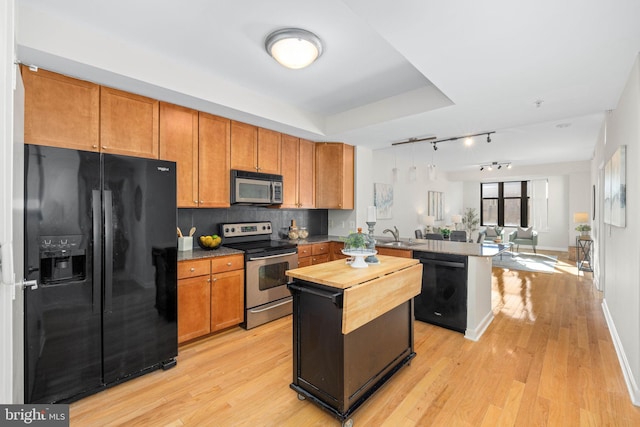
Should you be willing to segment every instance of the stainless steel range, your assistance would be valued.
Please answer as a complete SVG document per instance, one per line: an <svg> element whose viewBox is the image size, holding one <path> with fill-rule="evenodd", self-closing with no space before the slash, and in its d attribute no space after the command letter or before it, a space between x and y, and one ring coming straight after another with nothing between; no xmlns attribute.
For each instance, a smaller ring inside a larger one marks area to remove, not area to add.
<svg viewBox="0 0 640 427"><path fill-rule="evenodd" d="M291 294L286 285L290 282L284 272L298 267L297 246L293 243L271 239L272 229L270 222L245 222L245 223L220 224L220 233L223 237L225 246L244 251L245 255L245 318L241 326L247 329L252 328L292 313L292 299Z"/></svg>

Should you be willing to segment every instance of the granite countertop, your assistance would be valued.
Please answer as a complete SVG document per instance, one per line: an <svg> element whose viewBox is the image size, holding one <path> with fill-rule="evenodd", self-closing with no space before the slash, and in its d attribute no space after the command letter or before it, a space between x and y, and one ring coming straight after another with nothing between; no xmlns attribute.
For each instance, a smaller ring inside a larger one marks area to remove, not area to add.
<svg viewBox="0 0 640 427"><path fill-rule="evenodd" d="M509 249L510 243L494 244L469 242L460 242L444 240L408 239L401 239L398 245L391 245L385 244L394 241L386 236L374 236L376 240L376 247L392 248L417 251L452 254L467 256L491 257ZM318 235L316 236L310 236L306 239L293 241L298 244L307 244L336 241L341 243L345 237L329 235Z"/></svg>
<svg viewBox="0 0 640 427"><path fill-rule="evenodd" d="M392 248L416 251L483 257L491 257L508 250L511 245L510 243L494 244L485 243L481 244L477 243L458 242L445 240L407 239L400 239L399 245L386 245L393 241L387 237L376 237L377 247ZM223 245L219 249L207 251L197 248L190 251L178 251L178 261L190 260L208 258L238 254L243 254L243 251L229 248ZM287 239L282 239L283 241L292 242L300 245L335 241L336 242L342 242L344 237L332 235L318 235L294 241Z"/></svg>
<svg viewBox="0 0 640 427"><path fill-rule="evenodd" d="M195 248L189 251L178 251L177 261L181 261L194 260L198 259L211 258L221 256L225 256L239 254L244 254L243 251L221 246L220 248L212 250L204 250L199 248Z"/></svg>

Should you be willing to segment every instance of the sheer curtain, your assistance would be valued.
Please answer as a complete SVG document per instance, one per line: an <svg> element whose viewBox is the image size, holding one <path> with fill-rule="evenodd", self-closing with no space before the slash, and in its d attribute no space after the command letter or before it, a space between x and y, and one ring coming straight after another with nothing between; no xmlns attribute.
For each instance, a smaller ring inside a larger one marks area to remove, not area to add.
<svg viewBox="0 0 640 427"><path fill-rule="evenodd" d="M530 191L530 225L532 225L534 230L541 231L548 231L548 180L546 179L531 180Z"/></svg>

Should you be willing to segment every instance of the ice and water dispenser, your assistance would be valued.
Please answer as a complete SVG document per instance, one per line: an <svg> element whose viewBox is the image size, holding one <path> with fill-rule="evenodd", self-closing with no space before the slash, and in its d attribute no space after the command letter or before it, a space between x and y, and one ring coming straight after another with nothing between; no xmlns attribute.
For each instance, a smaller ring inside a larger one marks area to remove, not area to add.
<svg viewBox="0 0 640 427"><path fill-rule="evenodd" d="M86 243L81 235L67 235L63 236L40 236L40 280L42 285L49 285L62 284L67 282L84 280L86 276L87 264L86 260L87 250Z"/></svg>

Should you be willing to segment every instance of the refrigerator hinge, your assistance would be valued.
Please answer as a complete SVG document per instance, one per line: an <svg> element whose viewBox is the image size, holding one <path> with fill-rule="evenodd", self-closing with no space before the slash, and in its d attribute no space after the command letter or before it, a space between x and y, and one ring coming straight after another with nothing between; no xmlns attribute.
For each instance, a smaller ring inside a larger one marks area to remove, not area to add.
<svg viewBox="0 0 640 427"><path fill-rule="evenodd" d="M26 289L28 288L32 290L38 289L38 285L37 280L28 280L30 281L24 280L22 284L25 290Z"/></svg>

